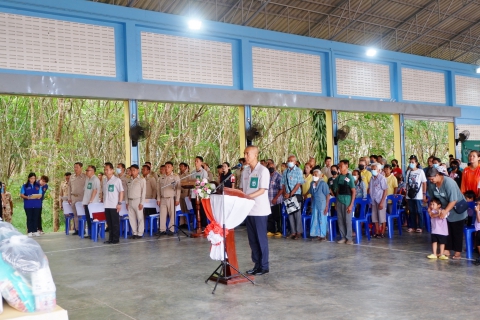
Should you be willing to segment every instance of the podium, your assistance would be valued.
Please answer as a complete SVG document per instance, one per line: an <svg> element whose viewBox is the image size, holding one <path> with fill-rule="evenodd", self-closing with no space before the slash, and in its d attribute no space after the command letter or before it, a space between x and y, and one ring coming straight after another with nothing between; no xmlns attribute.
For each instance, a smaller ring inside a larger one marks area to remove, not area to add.
<svg viewBox="0 0 480 320"><path fill-rule="evenodd" d="M244 193L240 190L228 188L224 188L224 195L211 195L209 199L203 199L202 202L207 216L211 223L207 228L205 233L219 232L223 237L223 232L219 227L225 223L225 243L216 247L213 243L212 245L210 257L215 260L222 260L222 264L217 268L207 280L216 281L225 285L247 282L253 282L254 277L250 275L245 276L239 272L239 267L236 252L234 228L243 222L254 205L254 200L247 199ZM224 249L226 252L226 264L223 263L224 257ZM222 273L216 272L223 267Z"/></svg>
<svg viewBox="0 0 480 320"><path fill-rule="evenodd" d="M197 237L204 237L204 234L202 233L201 226L200 204L200 201L198 195L196 197L195 213L197 221L197 227L195 233L193 233L189 236L196 238ZM180 182L181 188L191 190L195 188L196 179L184 179L186 180Z"/></svg>

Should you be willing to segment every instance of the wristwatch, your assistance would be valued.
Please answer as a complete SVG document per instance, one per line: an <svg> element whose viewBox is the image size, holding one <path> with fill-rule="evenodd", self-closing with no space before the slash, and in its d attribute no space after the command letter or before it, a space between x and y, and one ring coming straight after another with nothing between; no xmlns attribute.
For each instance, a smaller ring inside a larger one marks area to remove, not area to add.
<svg viewBox="0 0 480 320"><path fill-rule="evenodd" d="M121 205L123 203L119 202L118 201L117 205Z"/></svg>

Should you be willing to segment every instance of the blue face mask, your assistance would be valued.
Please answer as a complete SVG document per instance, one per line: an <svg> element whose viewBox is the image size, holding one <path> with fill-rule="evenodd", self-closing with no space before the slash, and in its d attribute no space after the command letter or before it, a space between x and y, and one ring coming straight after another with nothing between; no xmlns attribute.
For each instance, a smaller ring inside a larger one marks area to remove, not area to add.
<svg viewBox="0 0 480 320"><path fill-rule="evenodd" d="M121 169L120 168L116 168L116 172L117 174L121 174Z"/></svg>
<svg viewBox="0 0 480 320"><path fill-rule="evenodd" d="M371 174L374 176L377 176L378 175L378 171L376 170L371 170Z"/></svg>
<svg viewBox="0 0 480 320"><path fill-rule="evenodd" d="M439 164L438 163L434 163L433 166L433 168L438 168L439 166Z"/></svg>
<svg viewBox="0 0 480 320"><path fill-rule="evenodd" d="M288 162L287 164L289 168L293 168L295 165L295 163L293 162Z"/></svg>
<svg viewBox="0 0 480 320"><path fill-rule="evenodd" d="M416 168L416 164L414 163L410 163L409 166L411 169L415 169Z"/></svg>

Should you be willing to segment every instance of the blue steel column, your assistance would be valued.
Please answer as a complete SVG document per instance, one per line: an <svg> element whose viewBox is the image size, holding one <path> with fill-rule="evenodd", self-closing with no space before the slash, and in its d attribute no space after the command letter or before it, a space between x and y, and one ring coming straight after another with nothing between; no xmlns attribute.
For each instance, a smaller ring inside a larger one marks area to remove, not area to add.
<svg viewBox="0 0 480 320"><path fill-rule="evenodd" d="M334 140L336 140L337 142L337 143L334 143L333 150L333 159L335 164L338 164L340 160L339 157L338 146L338 140L335 139L337 138L338 123L337 120L337 111L333 109L331 113L332 115L333 132Z"/></svg>
<svg viewBox="0 0 480 320"><path fill-rule="evenodd" d="M245 131L247 131L251 128L252 124L251 106L249 105L245 105L244 107L245 125ZM249 146L253 144L251 140L246 139L246 143L248 147Z"/></svg>
<svg viewBox="0 0 480 320"><path fill-rule="evenodd" d="M137 100L129 100L129 110L130 112L129 117L130 125L134 124L135 122L138 118L138 105ZM138 143L136 147L131 145L131 164L135 164L140 165L139 160L139 150Z"/></svg>
<svg viewBox="0 0 480 320"><path fill-rule="evenodd" d="M407 170L406 158L405 141L404 119L404 115L402 114L399 115L400 125L400 130L401 150L401 161L403 170L402 171L404 174L404 176Z"/></svg>

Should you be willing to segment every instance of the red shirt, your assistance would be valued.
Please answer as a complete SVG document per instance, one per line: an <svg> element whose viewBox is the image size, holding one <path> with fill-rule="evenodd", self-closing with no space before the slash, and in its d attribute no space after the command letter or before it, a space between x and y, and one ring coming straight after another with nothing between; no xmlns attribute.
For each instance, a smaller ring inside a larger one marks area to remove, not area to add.
<svg viewBox="0 0 480 320"><path fill-rule="evenodd" d="M396 167L394 168L393 168L392 172L395 176L402 175L402 173L403 173L401 168L397 167Z"/></svg>
<svg viewBox="0 0 480 320"><path fill-rule="evenodd" d="M473 191L475 194L477 198L478 196L478 185L480 181L480 166L477 166L477 168L473 169L470 167L466 167L462 173L461 192L464 193L469 190Z"/></svg>

